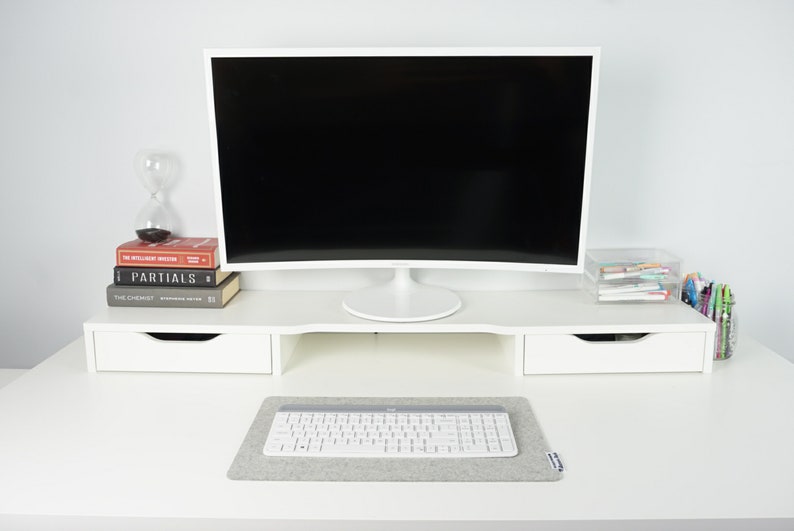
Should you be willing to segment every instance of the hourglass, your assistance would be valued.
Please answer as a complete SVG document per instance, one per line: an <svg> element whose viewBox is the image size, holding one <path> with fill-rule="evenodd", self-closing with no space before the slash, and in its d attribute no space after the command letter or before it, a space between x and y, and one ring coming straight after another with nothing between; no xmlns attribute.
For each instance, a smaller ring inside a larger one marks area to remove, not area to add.
<svg viewBox="0 0 794 531"><path fill-rule="evenodd" d="M157 243L165 240L172 234L172 227L169 213L157 196L164 188L174 172L176 164L172 156L168 153L152 150L141 150L135 155L134 162L135 172L144 186L150 194L149 199L139 213L135 221L135 230L138 237L141 241Z"/></svg>

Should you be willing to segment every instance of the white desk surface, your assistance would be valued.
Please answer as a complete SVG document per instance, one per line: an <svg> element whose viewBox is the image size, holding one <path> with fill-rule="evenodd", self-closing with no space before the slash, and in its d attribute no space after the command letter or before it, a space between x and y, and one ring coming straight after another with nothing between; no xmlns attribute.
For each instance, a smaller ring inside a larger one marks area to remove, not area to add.
<svg viewBox="0 0 794 531"><path fill-rule="evenodd" d="M528 529L590 529L794 529L794 365L745 336L734 359L715 363L714 373L541 376L514 376L510 359L491 335L307 334L281 376L130 373L87 373L82 339L75 342L0 390L0 529L376 529ZM368 483L244 482L227 480L226 473L263 399L269 395L416 396L527 396L551 446L559 452L567 468L562 481L545 483Z"/></svg>
<svg viewBox="0 0 794 531"><path fill-rule="evenodd" d="M10 369L0 368L0 388L4 387L4 386L13 381L27 371L23 369Z"/></svg>

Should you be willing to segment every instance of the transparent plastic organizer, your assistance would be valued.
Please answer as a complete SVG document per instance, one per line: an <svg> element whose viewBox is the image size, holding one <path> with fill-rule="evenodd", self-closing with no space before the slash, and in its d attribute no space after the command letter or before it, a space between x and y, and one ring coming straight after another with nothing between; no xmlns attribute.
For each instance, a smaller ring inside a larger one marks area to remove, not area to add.
<svg viewBox="0 0 794 531"><path fill-rule="evenodd" d="M680 260L666 251L658 249L595 249L587 251L585 263L584 287L598 303L653 303L679 301L681 287Z"/></svg>

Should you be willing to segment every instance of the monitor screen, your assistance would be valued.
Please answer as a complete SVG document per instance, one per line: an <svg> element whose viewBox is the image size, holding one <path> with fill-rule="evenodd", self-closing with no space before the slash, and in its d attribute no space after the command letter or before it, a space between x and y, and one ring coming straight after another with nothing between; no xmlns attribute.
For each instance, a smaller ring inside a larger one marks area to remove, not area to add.
<svg viewBox="0 0 794 531"><path fill-rule="evenodd" d="M395 262L417 267L468 267L549 271L581 271L585 234L598 49L429 49L373 49L364 50L219 50L206 52L222 262L231 270L318 267L392 267Z"/></svg>
<svg viewBox="0 0 794 531"><path fill-rule="evenodd" d="M371 267L395 267L395 279L387 285L351 294L342 305L353 315L388 321L414 321L439 318L453 313L462 305L459 296L443 288L419 285L410 278L410 268L459 268L580 273L583 269L599 54L597 48L466 48L379 48L349 49L208 50L205 54L214 176L222 268L234 270Z"/></svg>

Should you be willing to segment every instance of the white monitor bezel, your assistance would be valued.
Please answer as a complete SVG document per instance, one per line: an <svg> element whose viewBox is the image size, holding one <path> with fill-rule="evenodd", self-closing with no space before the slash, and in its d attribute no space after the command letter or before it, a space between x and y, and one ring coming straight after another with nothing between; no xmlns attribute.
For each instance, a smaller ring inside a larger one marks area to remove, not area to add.
<svg viewBox="0 0 794 531"><path fill-rule="evenodd" d="M204 55L213 185L220 255L221 269L237 271L263 271L309 269L369 269L374 268L455 269L564 273L583 273L588 223L596 112L598 99L598 87L600 56L600 47L355 47L345 48L250 48L206 49ZM211 62L213 58L234 57L362 57L367 56L583 56L592 57L591 87L586 149L579 245L576 264L561 264L449 260L412 260L392 259L322 260L265 262L238 262L230 263L227 259L221 190Z"/></svg>

